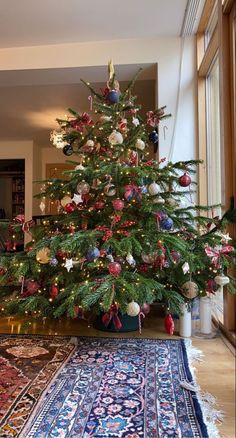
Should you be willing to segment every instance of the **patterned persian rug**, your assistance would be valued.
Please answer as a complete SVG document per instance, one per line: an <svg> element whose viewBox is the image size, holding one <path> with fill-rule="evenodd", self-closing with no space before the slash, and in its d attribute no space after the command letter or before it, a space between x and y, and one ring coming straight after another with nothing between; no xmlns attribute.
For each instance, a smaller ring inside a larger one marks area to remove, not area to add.
<svg viewBox="0 0 236 438"><path fill-rule="evenodd" d="M90 438L95 437L106 438L137 438L141 437L150 438L209 438L218 436L217 430L207 420L204 403L194 382L190 367L189 353L193 352L189 343L182 340L160 340L105 338L75 338L78 346L68 342L68 338L29 336L8 337L2 336L0 350L3 372L1 376L0 412L2 421L1 437L18 436L24 438L61 438L78 437Z"/></svg>

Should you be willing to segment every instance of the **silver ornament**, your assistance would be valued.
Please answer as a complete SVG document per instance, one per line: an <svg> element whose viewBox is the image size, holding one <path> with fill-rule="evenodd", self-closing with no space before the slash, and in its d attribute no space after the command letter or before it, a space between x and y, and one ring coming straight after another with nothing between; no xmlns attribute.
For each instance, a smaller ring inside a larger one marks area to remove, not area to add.
<svg viewBox="0 0 236 438"><path fill-rule="evenodd" d="M141 150L141 151L145 149L145 142L141 139L137 139L136 143L135 145L137 149Z"/></svg>
<svg viewBox="0 0 236 438"><path fill-rule="evenodd" d="M154 196L158 194L160 190L160 189L157 183L155 182L154 182L150 184L148 188L148 190L151 196Z"/></svg>
<svg viewBox="0 0 236 438"><path fill-rule="evenodd" d="M109 136L108 138L109 142L111 145L122 144L123 142L123 137L121 133L117 131L114 130Z"/></svg>
<svg viewBox="0 0 236 438"><path fill-rule="evenodd" d="M134 317L138 315L139 315L140 311L140 307L139 304L133 301L127 305L127 307L126 311L128 315Z"/></svg>
<svg viewBox="0 0 236 438"><path fill-rule="evenodd" d="M182 293L185 297L191 299L195 298L198 294L198 285L195 283L191 281L189 281L185 283L181 286Z"/></svg>
<svg viewBox="0 0 236 438"><path fill-rule="evenodd" d="M89 193L90 189L90 185L84 181L81 181L83 182L78 183L77 188L77 192L82 195Z"/></svg>

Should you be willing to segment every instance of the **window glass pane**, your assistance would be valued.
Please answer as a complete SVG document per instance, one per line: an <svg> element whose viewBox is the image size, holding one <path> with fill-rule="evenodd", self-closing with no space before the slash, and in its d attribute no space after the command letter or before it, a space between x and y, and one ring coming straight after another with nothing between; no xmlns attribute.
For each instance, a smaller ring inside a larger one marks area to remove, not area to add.
<svg viewBox="0 0 236 438"><path fill-rule="evenodd" d="M212 11L211 15L209 19L208 24L205 31L205 51L207 47L213 34L217 24L218 20L217 2L216 2Z"/></svg>
<svg viewBox="0 0 236 438"><path fill-rule="evenodd" d="M207 115L207 158L208 198L208 205L221 204L222 200L222 187L221 156L220 133L220 118L219 95L219 60L217 56L206 78ZM215 299L214 311L215 317L223 323L223 293L217 292ZM217 216L221 216L221 208L217 207L212 209L211 215L214 217Z"/></svg>
<svg viewBox="0 0 236 438"><path fill-rule="evenodd" d="M209 205L221 203L221 189L222 185L221 176L221 159L220 136L220 119L219 96L219 62L217 57L212 66L206 78L207 110L207 157L208 179L208 203ZM221 212L218 208L218 214Z"/></svg>

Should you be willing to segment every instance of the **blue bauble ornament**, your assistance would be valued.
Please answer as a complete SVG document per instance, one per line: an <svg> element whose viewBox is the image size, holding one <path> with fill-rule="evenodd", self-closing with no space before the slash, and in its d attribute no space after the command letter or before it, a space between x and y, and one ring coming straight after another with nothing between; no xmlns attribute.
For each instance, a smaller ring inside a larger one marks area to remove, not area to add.
<svg viewBox="0 0 236 438"><path fill-rule="evenodd" d="M63 149L63 153L67 156L69 156L73 154L73 148L71 144L68 144L64 146Z"/></svg>
<svg viewBox="0 0 236 438"><path fill-rule="evenodd" d="M166 217L168 218L163 219L160 221L160 225L161 229L166 230L170 230L172 227L173 225L173 221L170 217Z"/></svg>
<svg viewBox="0 0 236 438"><path fill-rule="evenodd" d="M154 129L149 135L149 139L151 142L155 144L158 143L158 134Z"/></svg>
<svg viewBox="0 0 236 438"><path fill-rule="evenodd" d="M139 189L141 193L141 194L145 194L149 191L148 190L147 186L143 185L139 187Z"/></svg>
<svg viewBox="0 0 236 438"><path fill-rule="evenodd" d="M87 253L86 258L89 261L93 261L100 256L100 252L98 248L94 247L96 248L93 248L89 249Z"/></svg>
<svg viewBox="0 0 236 438"><path fill-rule="evenodd" d="M107 100L111 103L113 103L111 104L117 103L119 102L120 94L119 92L115 90L111 90L108 94L107 96Z"/></svg>
<svg viewBox="0 0 236 438"><path fill-rule="evenodd" d="M58 260L54 257L50 259L49 264L49 265L54 267L58 265Z"/></svg>

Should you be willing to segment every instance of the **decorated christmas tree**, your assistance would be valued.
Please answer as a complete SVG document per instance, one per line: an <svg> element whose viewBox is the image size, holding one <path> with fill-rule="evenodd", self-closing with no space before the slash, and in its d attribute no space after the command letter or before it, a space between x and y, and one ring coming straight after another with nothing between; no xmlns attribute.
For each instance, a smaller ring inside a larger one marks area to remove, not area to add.
<svg viewBox="0 0 236 438"><path fill-rule="evenodd" d="M1 285L14 285L14 293L7 289L2 311L8 313L26 314L36 317L58 318L64 315L72 318L81 317L88 313L101 315L102 323L106 326L112 321L118 331L122 326L122 314L132 318L149 311L149 305L154 302L162 302L166 310L166 328L171 332L171 314L178 314L183 303L189 302L195 297L214 293L219 286L230 281L223 271L233 262L234 248L228 244L229 237L225 230L227 218L211 218L206 214L210 208L184 202L196 191L196 184L191 177L200 163L194 160L172 163L163 158L158 160L150 157L150 151L158 149L158 126L166 118L165 107L147 112L147 119L143 120L138 113L140 109L132 92L136 77L130 82L125 90L120 90L112 63L109 63L109 75L106 87L98 92L88 83L83 81L90 93L93 115L69 109L67 119L57 119L60 129L57 138L73 169L66 172L67 180L55 179L43 182L43 189L39 195L43 209L45 198L58 203L58 215L46 217L40 224L24 223L22 216L14 226L16 230L22 227L32 235L32 240L21 253L4 253L0 259ZM232 291L234 282L232 278L229 286Z"/></svg>

